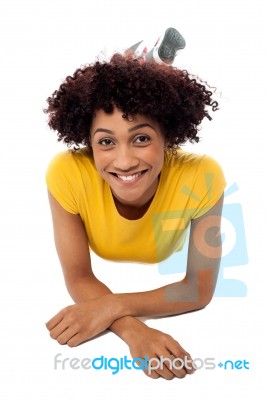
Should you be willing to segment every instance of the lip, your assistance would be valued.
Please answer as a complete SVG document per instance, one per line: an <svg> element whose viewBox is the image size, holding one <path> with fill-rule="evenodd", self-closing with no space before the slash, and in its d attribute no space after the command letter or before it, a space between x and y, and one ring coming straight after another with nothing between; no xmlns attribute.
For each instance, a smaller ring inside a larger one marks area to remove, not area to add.
<svg viewBox="0 0 266 400"><path fill-rule="evenodd" d="M134 184L138 182L145 176L148 171L148 169L147 169L145 170L144 170L129 174L117 174L112 172L108 173L114 178L116 182L118 182L123 185L128 186L134 185ZM135 178L131 180L123 180L116 175L121 175L126 176L124 177L135 175L139 173L141 173L140 175Z"/></svg>

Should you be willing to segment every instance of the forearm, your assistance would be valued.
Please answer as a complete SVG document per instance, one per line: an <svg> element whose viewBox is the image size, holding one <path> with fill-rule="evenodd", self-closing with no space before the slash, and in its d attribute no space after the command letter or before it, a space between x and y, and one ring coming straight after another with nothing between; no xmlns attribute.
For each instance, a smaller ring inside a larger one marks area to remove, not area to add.
<svg viewBox="0 0 266 400"><path fill-rule="evenodd" d="M208 304L211 299L213 290L213 286L207 282L212 282L212 272L207 270L203 270L199 272L199 276L190 279L186 278L178 282L173 283L157 289L149 291L136 293L116 294L117 299L124 313L124 314L136 316L160 316L175 315L203 308Z"/></svg>
<svg viewBox="0 0 266 400"><path fill-rule="evenodd" d="M131 329L137 329L144 324L133 317L142 316L162 316L175 315L203 308L209 301L209 294L208 284L211 280L210 271L204 270L199 272L199 276L188 279L187 277L181 281L150 291L135 293L113 294L109 288L92 275L77 282L67 285L70 294L76 303L89 301L102 297L106 297L105 301L108 308L108 312L113 316L113 322L108 328L127 342Z"/></svg>
<svg viewBox="0 0 266 400"><path fill-rule="evenodd" d="M115 333L119 336L130 346L135 344L137 332L138 337L144 338L147 326L133 316L160 316L175 315L203 308L209 302L210 298L209 293L213 290L207 287L211 279L209 271L201 271L198 278L189 279L187 277L181 281L153 290L139 293L117 294L114 295L118 301L119 305L123 313L129 315L115 321L110 328Z"/></svg>
<svg viewBox="0 0 266 400"><path fill-rule="evenodd" d="M111 290L94 276L92 276L85 279L84 278L70 283L66 283L68 291L74 302L77 303L84 302L96 299L100 297L112 294ZM138 329L143 323L139 321L139 320L132 316L123 316L123 317L116 319L109 328L113 332L127 343L132 329ZM116 298L107 296L105 301L112 301L116 302Z"/></svg>
<svg viewBox="0 0 266 400"><path fill-rule="evenodd" d="M69 293L75 303L85 302L96 299L105 295L113 293L105 284L100 281L93 275L91 275L69 282L66 279L66 286Z"/></svg>

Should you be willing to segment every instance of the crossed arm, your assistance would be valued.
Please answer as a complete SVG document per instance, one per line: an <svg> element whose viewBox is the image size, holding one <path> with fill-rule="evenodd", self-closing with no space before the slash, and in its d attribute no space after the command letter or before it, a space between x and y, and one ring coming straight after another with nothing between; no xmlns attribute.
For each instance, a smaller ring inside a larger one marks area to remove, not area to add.
<svg viewBox="0 0 266 400"><path fill-rule="evenodd" d="M108 328L119 336L128 344L132 357L174 356L179 357L190 356L172 337L164 333L148 327L135 317L144 316L169 316L204 308L210 301L213 295L217 278L221 254L221 245L219 232L222 203L222 197L214 207L201 217L192 221L191 226L186 277L182 280L150 291L134 293L113 294L108 287L97 279L93 273L91 266L87 235L82 221L79 215L74 215L65 211L49 192L49 198L53 221L55 242L58 254L64 275L66 286L75 304L65 308L53 317L46 325L52 338L57 340L61 344L66 344L72 347L78 345L104 331ZM174 373L165 368L161 371L152 371L151 377L156 378L160 376L170 380ZM193 369L189 370L182 369L174 374L180 377L193 372Z"/></svg>

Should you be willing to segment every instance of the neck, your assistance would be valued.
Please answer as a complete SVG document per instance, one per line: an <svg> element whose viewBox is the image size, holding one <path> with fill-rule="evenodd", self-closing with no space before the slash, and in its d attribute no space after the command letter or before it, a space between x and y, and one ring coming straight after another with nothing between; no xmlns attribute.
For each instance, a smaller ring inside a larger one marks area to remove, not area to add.
<svg viewBox="0 0 266 400"><path fill-rule="evenodd" d="M153 197L146 203L143 205L138 207L122 203L116 198L113 196L116 207L119 214L123 217L129 220L135 220L139 219L143 217L147 211L153 199Z"/></svg>

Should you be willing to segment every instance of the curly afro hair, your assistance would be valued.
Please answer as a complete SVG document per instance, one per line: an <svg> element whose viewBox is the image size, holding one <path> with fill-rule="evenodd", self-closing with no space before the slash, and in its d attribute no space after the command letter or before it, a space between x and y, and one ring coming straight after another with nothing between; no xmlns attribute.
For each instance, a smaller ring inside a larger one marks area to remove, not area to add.
<svg viewBox="0 0 266 400"><path fill-rule="evenodd" d="M185 70L181 70L174 67L154 62L141 63L130 56L123 56L115 53L109 62L97 62L76 70L73 76L68 76L58 89L47 99L48 107L43 111L49 114L48 126L57 132L58 141L62 141L70 147L73 143L76 147L80 145L90 146L90 128L95 111L102 109L107 113L112 113L115 106L121 110L124 118L131 118L137 114L141 114L157 121L170 147L175 147L188 141L193 142L198 142L198 128L204 117L211 119L206 107L211 106L213 112L218 109L218 102L212 100L213 91L208 90L209 86L197 77L191 75Z"/></svg>

